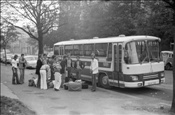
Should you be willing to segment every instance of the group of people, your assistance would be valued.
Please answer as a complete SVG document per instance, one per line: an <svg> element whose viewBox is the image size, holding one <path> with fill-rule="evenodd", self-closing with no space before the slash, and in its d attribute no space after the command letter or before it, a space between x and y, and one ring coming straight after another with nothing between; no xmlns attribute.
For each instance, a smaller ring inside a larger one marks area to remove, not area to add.
<svg viewBox="0 0 175 115"><path fill-rule="evenodd" d="M12 69L13 75L12 80L12 84L23 84L24 83L24 79L25 69L27 62L25 58L24 59L24 54L21 54L21 57L20 57L18 62L17 58L18 60L18 55L15 55L13 59L12 60L11 65L12 63ZM20 74L20 78L18 78L18 69L19 67Z"/></svg>
<svg viewBox="0 0 175 115"><path fill-rule="evenodd" d="M48 89L48 87L47 83L48 79L53 83L55 92L56 91L59 91L59 88L62 87L65 82L65 78L71 79L72 77L72 71L74 70L76 73L76 79L79 80L81 79L81 73L84 68L85 68L85 64L81 61L79 56L76 57L76 61L74 63L72 60L70 54L65 55L62 60L58 60L54 54L51 58L52 59L48 59L46 54L40 54L38 57L36 69L36 72L35 72L38 76L37 80L37 84L36 86L41 89ZM18 57L19 56L15 55L13 60L12 61L12 68L13 74L12 83L15 84L15 79L17 84L23 84L24 82L24 74L25 66L27 62L24 57L24 54L21 54L21 56L19 59L19 67L18 67L17 66L17 59ZM96 91L96 80L98 72L98 60L95 58L95 54L93 53L91 54L92 58L90 68L89 68L92 75L92 87L91 91ZM20 72L20 80L18 80L17 69L17 68L19 68Z"/></svg>

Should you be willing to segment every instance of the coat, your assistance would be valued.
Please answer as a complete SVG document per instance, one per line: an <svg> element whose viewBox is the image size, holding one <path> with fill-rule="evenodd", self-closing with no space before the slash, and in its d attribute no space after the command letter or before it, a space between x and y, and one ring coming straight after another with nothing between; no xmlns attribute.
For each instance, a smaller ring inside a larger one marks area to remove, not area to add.
<svg viewBox="0 0 175 115"><path fill-rule="evenodd" d="M40 69L42 66L43 65L41 59L38 59L37 62L36 70L35 74L39 75L40 73Z"/></svg>
<svg viewBox="0 0 175 115"><path fill-rule="evenodd" d="M85 66L83 62L79 60L79 66L82 68L80 69L84 69ZM77 68L77 60L74 64L74 68Z"/></svg>
<svg viewBox="0 0 175 115"><path fill-rule="evenodd" d="M62 60L60 64L61 66L61 68L60 73L63 74L65 73L66 68L67 64L67 60Z"/></svg>
<svg viewBox="0 0 175 115"><path fill-rule="evenodd" d="M25 58L23 60L22 57L20 57L19 60L19 67L17 68L22 69L24 69L26 66L27 62Z"/></svg>

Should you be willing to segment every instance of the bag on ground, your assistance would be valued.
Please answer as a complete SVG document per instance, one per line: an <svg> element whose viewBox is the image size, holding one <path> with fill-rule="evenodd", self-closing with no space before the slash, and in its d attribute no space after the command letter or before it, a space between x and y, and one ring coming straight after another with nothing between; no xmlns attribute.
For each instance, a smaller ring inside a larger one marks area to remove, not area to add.
<svg viewBox="0 0 175 115"><path fill-rule="evenodd" d="M47 87L49 88L53 88L54 86L53 82L51 80L47 80Z"/></svg>
<svg viewBox="0 0 175 115"><path fill-rule="evenodd" d="M82 89L88 89L88 84L86 83L82 83Z"/></svg>
<svg viewBox="0 0 175 115"><path fill-rule="evenodd" d="M82 89L82 83L74 82L69 82L67 86L68 86L68 90L71 91L81 91Z"/></svg>
<svg viewBox="0 0 175 115"><path fill-rule="evenodd" d="M35 84L33 79L29 79L31 80L28 80L28 86L34 86Z"/></svg>

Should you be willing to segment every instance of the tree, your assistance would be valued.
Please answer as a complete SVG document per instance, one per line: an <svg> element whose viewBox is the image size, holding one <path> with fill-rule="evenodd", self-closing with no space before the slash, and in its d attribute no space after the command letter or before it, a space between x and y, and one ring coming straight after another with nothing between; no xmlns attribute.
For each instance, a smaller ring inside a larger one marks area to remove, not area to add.
<svg viewBox="0 0 175 115"><path fill-rule="evenodd" d="M1 23L1 40L0 44L2 49L4 49L5 55L5 60L6 58L6 50L7 46L11 43L10 42L16 41L14 40L17 40L18 36L20 33L16 31L15 27L10 24L9 24L4 21L2 22Z"/></svg>
<svg viewBox="0 0 175 115"><path fill-rule="evenodd" d="M25 32L32 38L38 41L39 50L39 54L42 54L43 52L43 36L53 29L53 28L57 28L63 25L65 24L62 24L60 25L58 22L60 15L61 15L59 11L60 9L59 2L58 0L50 1L39 0L35 1L30 1L32 0L26 1L21 0L15 1L17 2L5 0L7 5L8 5L15 10L19 18L17 19L23 18L29 21L26 25L22 27L15 25L14 26L21 29ZM9 22L9 23L13 24L13 22L7 19ZM37 35L34 34L36 31Z"/></svg>
<svg viewBox="0 0 175 115"><path fill-rule="evenodd" d="M173 21L172 23L174 27L174 32L173 30L174 34L174 42L175 40L175 0L162 0L168 5L166 7L172 10L173 14L172 20L173 18L172 22ZM169 110L175 113L175 56L173 58L173 96L171 110ZM173 52L175 54L175 46Z"/></svg>

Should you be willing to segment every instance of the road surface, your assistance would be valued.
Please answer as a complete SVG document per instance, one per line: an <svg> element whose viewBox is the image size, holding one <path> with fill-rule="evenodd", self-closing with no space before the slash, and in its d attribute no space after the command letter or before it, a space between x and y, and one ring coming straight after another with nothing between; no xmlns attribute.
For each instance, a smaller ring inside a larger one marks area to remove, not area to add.
<svg viewBox="0 0 175 115"><path fill-rule="evenodd" d="M166 77L166 83L161 85L147 87L135 89L126 89L116 88L106 89L98 88L96 92L91 92L90 89L85 89L79 92L70 92L61 88L60 91L56 92L52 89L44 90L39 89L35 87L28 87L28 80L34 76L35 70L31 70L27 69L25 73L25 83L22 85L11 85L12 73L10 65L6 66L2 64L1 67L1 82L11 90L18 98L21 101L25 104L31 109L37 112L38 115L149 115L169 115L168 110L170 109L172 97L172 71L165 71Z"/></svg>

